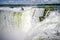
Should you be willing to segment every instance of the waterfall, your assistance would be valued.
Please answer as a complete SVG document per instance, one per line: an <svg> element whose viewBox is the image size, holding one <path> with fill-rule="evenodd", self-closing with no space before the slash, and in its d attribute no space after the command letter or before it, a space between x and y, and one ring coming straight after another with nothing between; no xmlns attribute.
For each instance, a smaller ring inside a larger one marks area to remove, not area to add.
<svg viewBox="0 0 60 40"><path fill-rule="evenodd" d="M60 21L59 16L60 18L60 12L56 10L54 11L50 11L49 14L49 16L45 18L47 19L45 19L41 22L36 24L36 25L30 32L29 30L28 37L29 37L28 40L60 40L60 27L58 25L60 24L59 19Z"/></svg>
<svg viewBox="0 0 60 40"><path fill-rule="evenodd" d="M45 15L45 19L42 20L44 21L39 21L39 18L41 15L42 17L45 9L43 8L39 8L27 7L23 7L24 10L21 10L21 7L11 8L7 7L7 9L5 6L4 8L0 8L0 40L50 40L48 39L53 40L57 40L55 39L59 40L60 38L59 34L60 36L60 31L59 30L60 28L59 25L60 27L59 23L60 25L59 19L60 21L59 17L60 19L60 14L59 10L50 11ZM48 15L48 16L47 17L47 15Z"/></svg>

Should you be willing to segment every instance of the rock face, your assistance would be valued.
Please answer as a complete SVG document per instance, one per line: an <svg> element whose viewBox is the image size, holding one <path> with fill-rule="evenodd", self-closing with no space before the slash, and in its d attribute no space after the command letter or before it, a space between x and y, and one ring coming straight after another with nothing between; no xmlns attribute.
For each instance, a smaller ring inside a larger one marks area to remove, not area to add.
<svg viewBox="0 0 60 40"><path fill-rule="evenodd" d="M21 7L17 8L0 8L0 40L60 40L60 29L59 31L60 27L60 21L59 23L60 19L59 20L60 16L60 12L56 10L57 11L50 11L48 12L50 13L46 14L45 19L41 22L39 21L39 17L42 16L43 16L44 10L44 8L36 8L28 7L24 7L23 6L24 10L21 10ZM48 16L47 17L47 15L48 15Z"/></svg>

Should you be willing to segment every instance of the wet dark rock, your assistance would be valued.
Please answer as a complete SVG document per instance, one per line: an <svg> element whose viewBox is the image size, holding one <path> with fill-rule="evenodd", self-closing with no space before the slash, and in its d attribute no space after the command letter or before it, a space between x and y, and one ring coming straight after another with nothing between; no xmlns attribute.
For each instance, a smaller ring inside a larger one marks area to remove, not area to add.
<svg viewBox="0 0 60 40"><path fill-rule="evenodd" d="M58 36L60 36L60 32L57 31L56 34Z"/></svg>
<svg viewBox="0 0 60 40"><path fill-rule="evenodd" d="M24 8L22 8L20 9L24 11Z"/></svg>

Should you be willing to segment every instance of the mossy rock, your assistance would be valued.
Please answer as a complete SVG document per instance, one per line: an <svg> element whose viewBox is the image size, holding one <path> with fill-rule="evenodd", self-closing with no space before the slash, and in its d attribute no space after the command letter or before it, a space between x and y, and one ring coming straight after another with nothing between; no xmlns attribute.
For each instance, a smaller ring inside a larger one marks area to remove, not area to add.
<svg viewBox="0 0 60 40"><path fill-rule="evenodd" d="M40 16L39 19L41 21L43 21L44 17L42 16Z"/></svg>
<svg viewBox="0 0 60 40"><path fill-rule="evenodd" d="M45 10L43 16L45 16L48 10L52 10L54 8L51 6L45 6Z"/></svg>

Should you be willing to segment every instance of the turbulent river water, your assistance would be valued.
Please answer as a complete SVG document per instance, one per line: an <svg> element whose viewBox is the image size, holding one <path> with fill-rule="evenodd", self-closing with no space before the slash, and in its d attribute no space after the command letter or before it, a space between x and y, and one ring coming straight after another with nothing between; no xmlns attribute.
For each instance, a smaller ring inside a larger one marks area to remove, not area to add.
<svg viewBox="0 0 60 40"><path fill-rule="evenodd" d="M2 7L1 9L0 7L0 40L60 40L60 10L56 10L50 11L45 15L45 19L42 20L44 21L40 21L39 18L41 15L42 17L45 9L43 8L38 8L28 7L24 7L23 6L24 10L21 9L21 7L13 8L6 7ZM48 15L48 16L47 17L47 15Z"/></svg>

